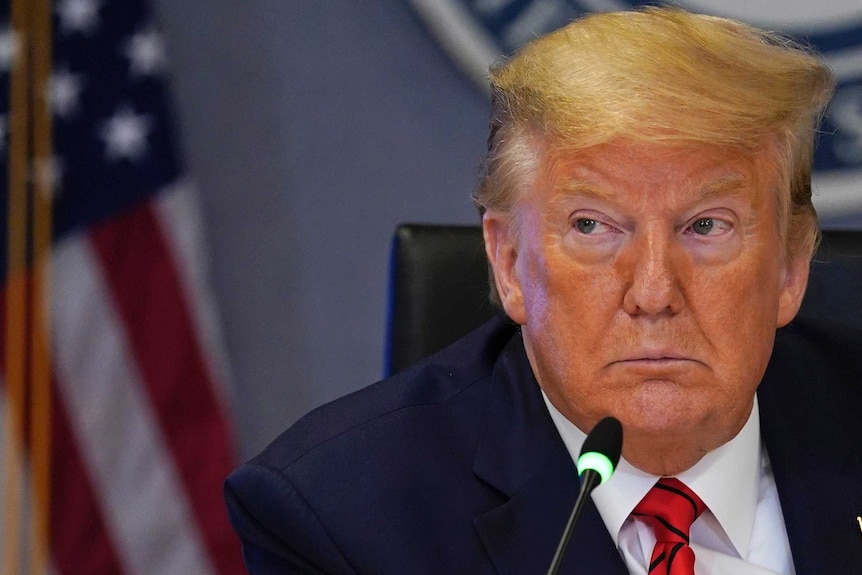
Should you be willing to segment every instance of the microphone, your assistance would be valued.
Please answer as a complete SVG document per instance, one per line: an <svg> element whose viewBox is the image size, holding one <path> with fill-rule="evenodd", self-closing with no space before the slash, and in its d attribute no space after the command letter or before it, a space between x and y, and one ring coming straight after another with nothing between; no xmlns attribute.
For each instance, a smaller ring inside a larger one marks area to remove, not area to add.
<svg viewBox="0 0 862 575"><path fill-rule="evenodd" d="M579 494L563 533L548 571L546 575L556 575L561 564L573 530L589 495L595 487L606 482L610 478L618 463L621 454L622 444L622 427L619 421L613 417L606 417L599 422L587 436L577 461L577 467L581 481L581 486Z"/></svg>

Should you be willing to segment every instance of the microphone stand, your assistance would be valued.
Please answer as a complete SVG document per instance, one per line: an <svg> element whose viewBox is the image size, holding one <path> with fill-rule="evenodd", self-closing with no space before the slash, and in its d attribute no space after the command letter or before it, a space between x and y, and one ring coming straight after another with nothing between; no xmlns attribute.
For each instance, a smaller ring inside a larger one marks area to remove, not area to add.
<svg viewBox="0 0 862 575"><path fill-rule="evenodd" d="M599 473L591 469L588 469L583 472L580 491L563 533L548 571L546 575L556 575L562 562L564 556L575 525L584 507L589 495L595 487L599 484L601 477Z"/></svg>

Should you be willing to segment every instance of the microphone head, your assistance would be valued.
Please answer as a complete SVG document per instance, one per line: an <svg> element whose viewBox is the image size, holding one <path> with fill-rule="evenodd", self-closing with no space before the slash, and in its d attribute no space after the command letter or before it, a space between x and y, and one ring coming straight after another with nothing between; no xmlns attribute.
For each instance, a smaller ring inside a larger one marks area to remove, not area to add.
<svg viewBox="0 0 862 575"><path fill-rule="evenodd" d="M621 454L622 444L622 426L616 418L608 416L600 421L587 436L580 453L577 463L579 475L583 475L588 469L597 472L601 478L600 484L604 483L610 478L618 463Z"/></svg>

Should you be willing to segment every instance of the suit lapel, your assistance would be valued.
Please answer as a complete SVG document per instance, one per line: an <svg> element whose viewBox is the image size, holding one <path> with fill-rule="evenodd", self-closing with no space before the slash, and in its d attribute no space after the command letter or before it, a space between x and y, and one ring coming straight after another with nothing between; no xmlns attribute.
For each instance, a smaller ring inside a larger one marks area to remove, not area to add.
<svg viewBox="0 0 862 575"><path fill-rule="evenodd" d="M823 573L850 573L862 570L862 538L856 516L862 514L862 459L859 455L862 433L857 414L851 411L859 405L859 370L850 381L852 357L833 357L841 346L826 333L812 333L807 327L798 324L780 331L770 365L758 392L761 409L761 432L772 467L780 499L797 575L815 575Z"/></svg>
<svg viewBox="0 0 862 575"><path fill-rule="evenodd" d="M493 375L492 394L480 444L474 463L474 474L503 494L506 500L503 504L476 518L474 524L498 572L504 575L546 572L576 498L579 487L576 469L548 413L526 356L520 334L517 334L499 356ZM601 573L605 575L626 575L627 571L593 503L589 501L571 539L561 573L579 575Z"/></svg>

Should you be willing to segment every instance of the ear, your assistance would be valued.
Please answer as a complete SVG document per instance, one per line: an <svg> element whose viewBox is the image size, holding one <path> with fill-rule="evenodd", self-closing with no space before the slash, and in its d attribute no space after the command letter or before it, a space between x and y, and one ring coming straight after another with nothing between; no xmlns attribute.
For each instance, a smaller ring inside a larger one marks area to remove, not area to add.
<svg viewBox="0 0 862 575"><path fill-rule="evenodd" d="M790 323L799 311L807 285L810 267L810 257L801 255L796 256L786 263L784 271L784 277L780 289L778 310L776 327L782 327Z"/></svg>
<svg viewBox="0 0 862 575"><path fill-rule="evenodd" d="M492 267L498 294L503 307L509 318L519 324L524 325L526 320L521 280L517 265L518 247L510 231L512 223L511 216L487 212L483 215L482 224L485 248L488 259Z"/></svg>

